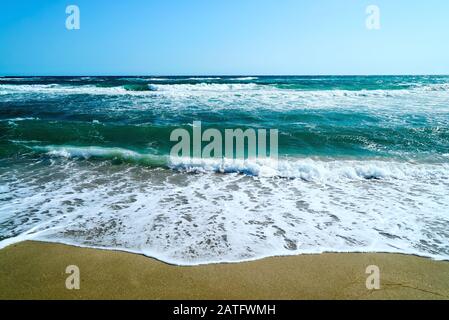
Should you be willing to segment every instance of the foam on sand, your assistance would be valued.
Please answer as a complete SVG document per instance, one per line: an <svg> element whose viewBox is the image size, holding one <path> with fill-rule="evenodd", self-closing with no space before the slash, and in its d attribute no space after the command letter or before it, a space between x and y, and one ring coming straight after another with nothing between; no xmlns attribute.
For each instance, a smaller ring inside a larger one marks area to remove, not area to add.
<svg viewBox="0 0 449 320"><path fill-rule="evenodd" d="M110 166L103 163L54 158L51 166L42 166L38 162L28 167L29 172L4 171L0 177L7 187L1 195L8 197L8 201L0 203L0 221L2 225L0 247L28 239L51 241L90 247L122 250L144 254L173 264L188 265L252 260L270 256L327 252L390 252L414 254L441 259L449 259L448 234L447 228L449 207L448 197L447 167L425 164L368 163L340 161L326 162L308 160L289 165L295 169L290 175L302 177L294 180L270 175L249 176L236 173L217 174L215 170L192 174L159 168L154 169L143 166Z"/></svg>

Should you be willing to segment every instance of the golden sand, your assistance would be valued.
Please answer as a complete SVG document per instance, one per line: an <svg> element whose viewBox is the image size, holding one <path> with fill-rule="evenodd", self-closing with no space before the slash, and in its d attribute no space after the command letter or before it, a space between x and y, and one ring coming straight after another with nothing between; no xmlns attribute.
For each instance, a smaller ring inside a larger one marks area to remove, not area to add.
<svg viewBox="0 0 449 320"><path fill-rule="evenodd" d="M269 258L257 261L232 264L221 264L187 267L174 266L146 257L130 253L80 248L66 245L27 241L0 250L0 299L449 299L449 262L434 261L429 259L406 255L390 254L341 253ZM80 290L68 290L65 285L68 276L65 272L67 265L75 265L80 268ZM377 265L380 269L380 290L368 290L365 283L368 276L365 272L368 265Z"/></svg>

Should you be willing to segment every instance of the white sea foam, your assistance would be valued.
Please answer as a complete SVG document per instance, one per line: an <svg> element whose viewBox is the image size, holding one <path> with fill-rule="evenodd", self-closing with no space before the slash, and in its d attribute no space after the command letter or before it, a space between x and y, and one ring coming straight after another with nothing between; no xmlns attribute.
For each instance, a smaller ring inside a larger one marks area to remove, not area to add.
<svg viewBox="0 0 449 320"><path fill-rule="evenodd" d="M60 242L83 246L122 250L141 253L171 263L186 265L251 260L269 256L330 251L334 252L375 251L409 253L449 260L448 229L449 198L448 169L447 165L438 165L369 161L336 161L332 162L306 159L290 164L291 175L301 177L297 179L287 179L274 176L251 176L234 173L217 174L212 163L212 170L204 173L188 174L174 170L152 169L142 166L112 166L88 162L56 159L51 166L40 166L37 162L20 171L0 170L0 179L5 182L2 195L10 200L0 202L1 237L9 238L0 242L0 248L18 241L29 239ZM380 179L365 179L374 176Z"/></svg>
<svg viewBox="0 0 449 320"><path fill-rule="evenodd" d="M26 121L39 120L39 118L37 117L16 117L18 118L2 119L0 121L16 122L19 121Z"/></svg>
<svg viewBox="0 0 449 320"><path fill-rule="evenodd" d="M228 84L206 83L201 83L197 84L179 84L163 85L165 84L155 85L155 86L159 91L172 92L178 92L182 93L183 92L217 92L236 91L243 90L252 90L259 89L262 87L255 84Z"/></svg>
<svg viewBox="0 0 449 320"><path fill-rule="evenodd" d="M230 80L243 81L247 81L256 80L259 78L257 77L239 77L235 78L231 78Z"/></svg>
<svg viewBox="0 0 449 320"><path fill-rule="evenodd" d="M247 160L223 159L203 159L181 158L170 158L169 167L176 170L191 172L241 173L253 176L267 177L298 178L308 181L315 181L319 182L349 180L366 179L431 179L436 172L439 176L443 176L449 172L449 164L421 165L412 165L409 163L389 161L371 160L367 161L353 160L331 160L327 161L308 159L294 159L294 158L279 160L265 159Z"/></svg>
<svg viewBox="0 0 449 320"><path fill-rule="evenodd" d="M129 92L122 87L99 87L91 85L74 86L70 86L55 84L50 84L44 85L38 84L40 85L0 85L0 92L5 92L10 94L19 93L25 93L58 94L88 94L93 95L126 94Z"/></svg>
<svg viewBox="0 0 449 320"><path fill-rule="evenodd" d="M29 81L38 80L41 78L35 77L31 78L15 77L0 77L0 81Z"/></svg>
<svg viewBox="0 0 449 320"><path fill-rule="evenodd" d="M273 86L250 83L198 83L194 84L153 84L152 88L162 94L178 95L182 97L188 94L198 95L216 93L239 93L239 91L251 91L257 95L276 98L287 98L293 101L296 99L304 99L343 98L349 99L362 98L400 98L409 95L430 95L443 94L446 99L449 93L449 84L433 84L406 89L392 90L360 90L356 91L348 90L304 90L280 89ZM48 84L44 85L40 84L22 85L0 84L0 94L32 93L53 94L80 94L103 95L132 95L139 96L154 95L154 92L148 91L137 91L127 90L123 87L101 87L90 85L72 86L53 84ZM154 78L162 81L167 79ZM139 79L145 81L151 79Z"/></svg>
<svg viewBox="0 0 449 320"><path fill-rule="evenodd" d="M34 93L57 94L80 94L103 95L131 95L142 96L153 93L149 91L137 91L127 90L123 87L99 87L90 85L76 86L68 86L53 84L49 84L47 85L0 85L0 92L12 94L15 93ZM254 89L258 86L254 84L221 84L199 83L197 84L154 84L150 87L154 89L154 91L172 92L177 92L181 93L186 92L211 92L218 91L220 92L236 90L250 90Z"/></svg>
<svg viewBox="0 0 449 320"><path fill-rule="evenodd" d="M188 78L188 80L196 80L200 81L205 80L219 80L222 78L218 77L190 77L192 78Z"/></svg>
<svg viewBox="0 0 449 320"><path fill-rule="evenodd" d="M154 81L168 81L171 79L165 78L158 78L154 77L148 78L136 77L138 78L132 77L134 78L121 78L118 80L133 81L145 82Z"/></svg>
<svg viewBox="0 0 449 320"><path fill-rule="evenodd" d="M96 78L95 78L88 76L84 76L86 77L80 77L69 79L68 80L68 81L73 82L86 81L94 79L98 79ZM105 80L99 79L99 81L103 81Z"/></svg>
<svg viewBox="0 0 449 320"><path fill-rule="evenodd" d="M195 99L197 103L201 104L205 103L213 107L225 107L229 104L234 104L241 101L243 94L245 98L245 106L251 106L277 108L289 108L346 107L354 105L361 106L365 105L376 108L384 106L389 107L409 108L414 106L427 107L429 101L446 106L449 98L449 84L437 84L397 90L361 90L357 91L345 90L313 90L307 91L299 90L281 89L268 85L263 85L252 83L198 83L196 84L152 84L147 91L137 91L127 90L123 87L99 87L91 85L71 86L53 84L43 85L22 85L0 84L0 94L21 97L22 94L34 94L49 95L62 94L73 95L77 94L100 95L119 95L145 98L146 97L165 99ZM218 105L211 103L210 99L216 100Z"/></svg>

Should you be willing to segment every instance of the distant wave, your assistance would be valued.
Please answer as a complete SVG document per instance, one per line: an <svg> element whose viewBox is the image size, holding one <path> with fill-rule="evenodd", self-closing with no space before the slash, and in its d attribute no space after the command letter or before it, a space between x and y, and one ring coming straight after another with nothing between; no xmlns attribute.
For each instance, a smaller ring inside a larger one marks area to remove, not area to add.
<svg viewBox="0 0 449 320"><path fill-rule="evenodd" d="M206 80L219 80L222 78L218 77L192 77L187 79L190 80L201 81Z"/></svg>
<svg viewBox="0 0 449 320"><path fill-rule="evenodd" d="M85 85L81 86L67 86L55 84L37 85L0 85L0 92L5 94L22 93L72 94L110 95L117 95L130 94L133 92L144 94L145 91L154 91L173 92L178 91L182 92L189 91L217 91L240 90L247 90L256 89L258 85L252 84L218 84L200 83L198 84L132 84L114 87Z"/></svg>
<svg viewBox="0 0 449 320"><path fill-rule="evenodd" d="M157 89L155 86L146 84L131 84L127 85L124 85L123 88L128 91L156 91Z"/></svg>
<svg viewBox="0 0 449 320"><path fill-rule="evenodd" d="M449 91L449 83L446 83L442 84L437 84L419 85L415 85L414 87L418 89L421 89L425 91Z"/></svg>
<svg viewBox="0 0 449 320"><path fill-rule="evenodd" d="M205 92L212 91L217 91L221 92L225 91L244 90L253 90L260 89L263 87L256 84L247 84L219 83L221 84L213 83L214 84L208 83L199 83L197 84L170 84L172 85L165 84L155 85L158 91L173 92L185 92L194 91L198 92L205 91Z"/></svg>
<svg viewBox="0 0 449 320"><path fill-rule="evenodd" d="M46 84L0 84L0 93L4 94L25 93L69 94L99 94L104 95L125 94L129 94L133 91L145 94L145 91L178 92L199 92L222 91L249 90L259 90L261 93L266 92L275 92L287 94L294 94L304 96L323 96L336 97L340 96L355 97L373 97L384 96L389 97L428 92L449 92L449 83L437 84L417 85L408 89L379 89L343 90L339 89L325 90L312 90L296 89L279 85L248 83L208 83L204 83L178 84L150 84L146 83L136 84L127 84L118 86L72 85Z"/></svg>
<svg viewBox="0 0 449 320"><path fill-rule="evenodd" d="M118 95L131 94L124 86L108 87L103 87L91 85L71 86L55 84L42 84L30 85L0 85L0 93L7 94L25 93L36 94L48 94L52 95L57 94L68 94L66 95L75 94L103 95Z"/></svg>
<svg viewBox="0 0 449 320"><path fill-rule="evenodd" d="M18 81L29 80L32 78L28 78L12 77L0 77L0 81Z"/></svg>
<svg viewBox="0 0 449 320"><path fill-rule="evenodd" d="M17 118L1 119L0 120L1 121L10 121L14 122L19 121L26 121L37 120L41 120L37 117L15 117Z"/></svg>
<svg viewBox="0 0 449 320"><path fill-rule="evenodd" d="M122 78L118 79L118 80L134 82L141 82L158 81L168 81L171 79L165 78L158 78L154 77L148 78L137 77L134 77L130 78Z"/></svg>
<svg viewBox="0 0 449 320"><path fill-rule="evenodd" d="M230 80L239 81L247 81L256 80L259 78L257 77L239 77L235 78L231 78Z"/></svg>

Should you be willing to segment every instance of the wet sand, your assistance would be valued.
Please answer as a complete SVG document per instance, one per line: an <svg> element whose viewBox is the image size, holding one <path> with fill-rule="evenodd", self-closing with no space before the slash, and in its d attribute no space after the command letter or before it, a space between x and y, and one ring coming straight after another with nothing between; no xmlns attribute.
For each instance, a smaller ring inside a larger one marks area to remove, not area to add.
<svg viewBox="0 0 449 320"><path fill-rule="evenodd" d="M269 258L252 262L184 267L170 265L144 256L122 252L89 249L50 243L27 241L0 250L0 299L449 299L449 262L439 261L407 255L375 253L332 253ZM380 269L380 290L368 290L365 283L368 276L365 272L368 265L377 265ZM80 270L80 290L68 290L65 285L68 275L65 271L68 265L77 265Z"/></svg>

